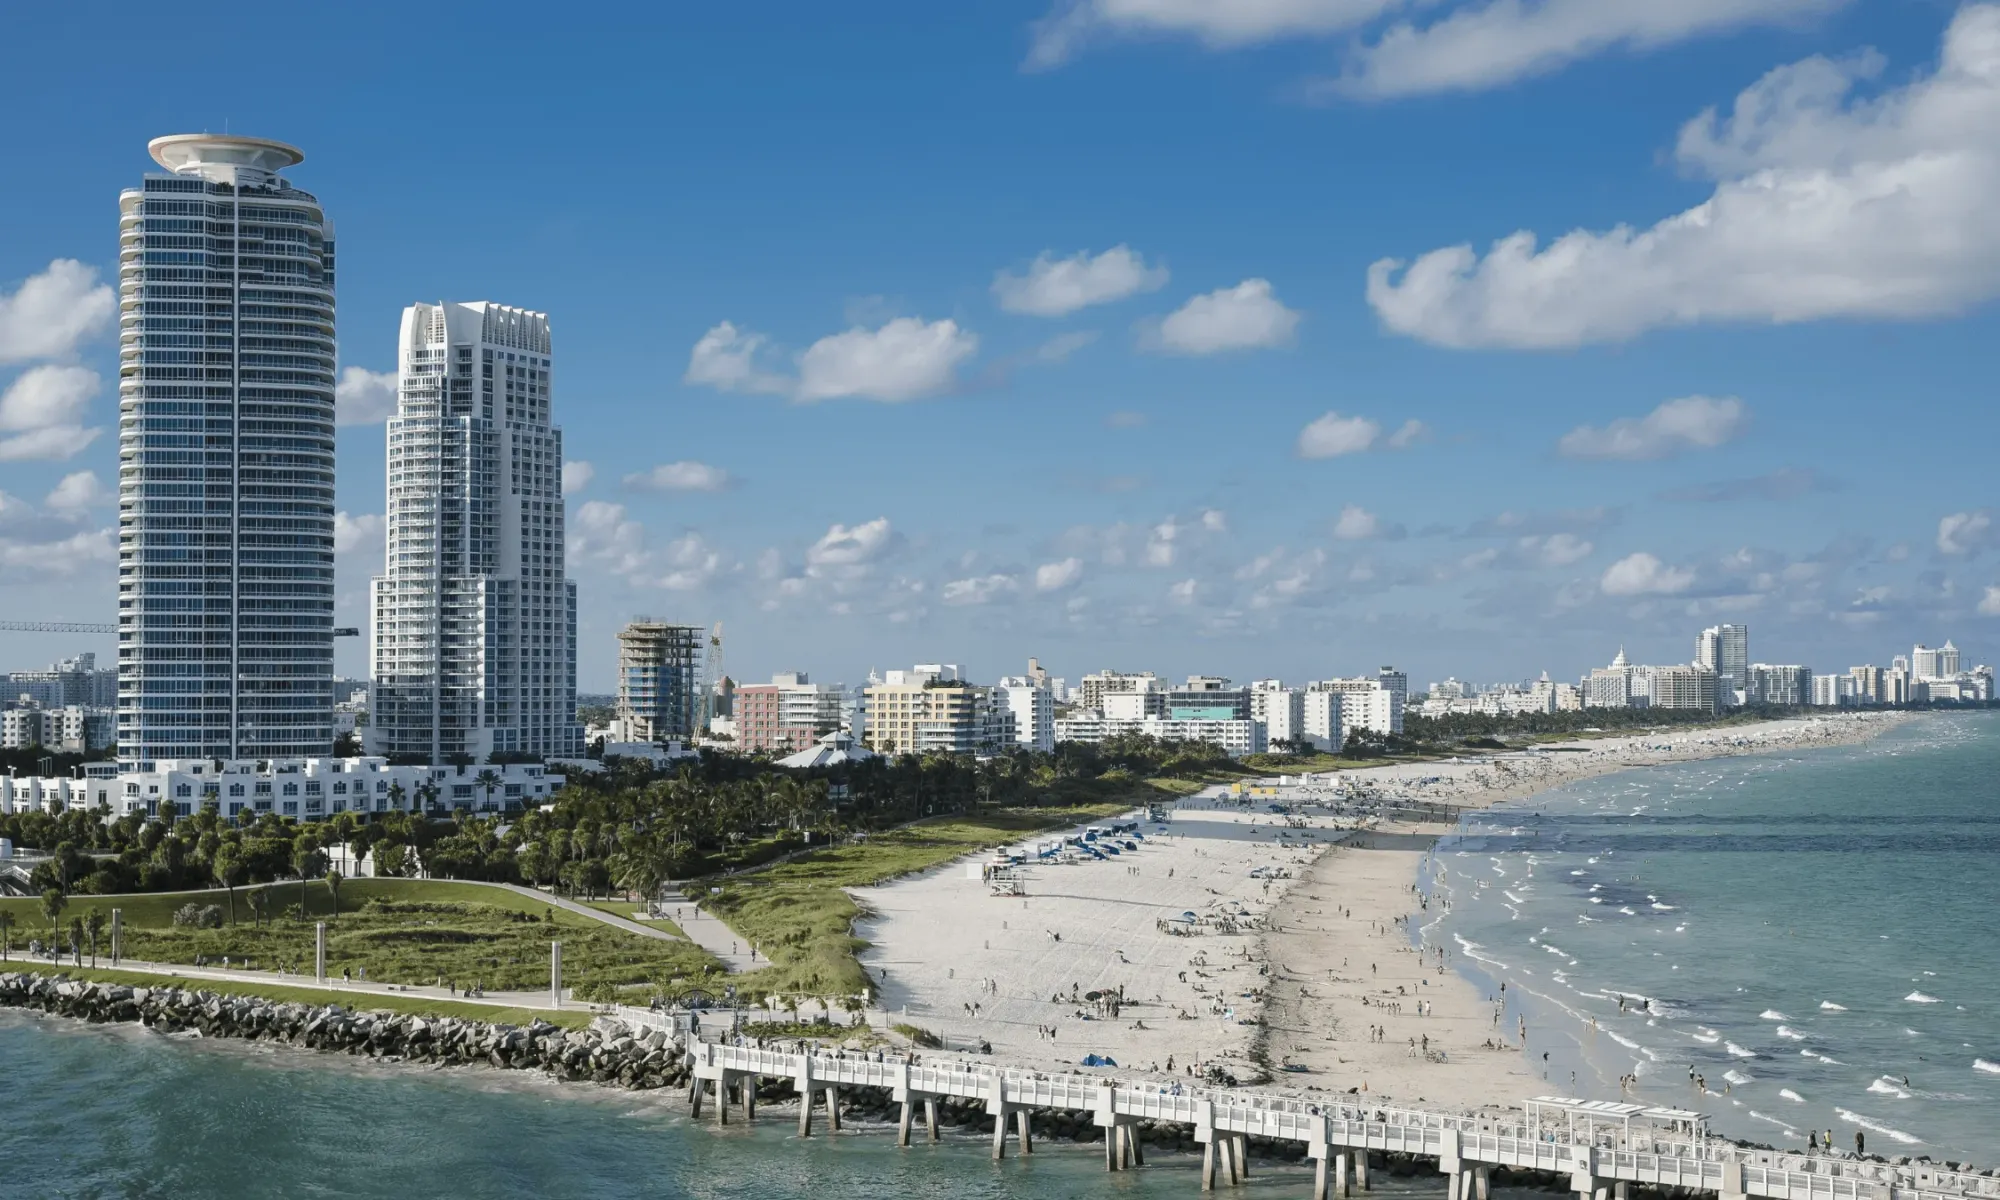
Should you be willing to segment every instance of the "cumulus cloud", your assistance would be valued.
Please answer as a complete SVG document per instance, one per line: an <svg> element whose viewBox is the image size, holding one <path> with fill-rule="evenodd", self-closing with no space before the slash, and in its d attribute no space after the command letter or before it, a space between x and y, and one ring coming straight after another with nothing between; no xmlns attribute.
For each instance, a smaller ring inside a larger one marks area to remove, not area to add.
<svg viewBox="0 0 2000 1200"><path fill-rule="evenodd" d="M1169 589L1169 598L1176 603L1184 604L1191 603L1196 597L1199 590L1199 581L1195 578L1188 578L1172 585Z"/></svg>
<svg viewBox="0 0 2000 1200"><path fill-rule="evenodd" d="M600 566L617 575L630 576L646 569L651 563L642 524L629 518L623 505L600 500L590 500L577 507L570 519L567 553L571 561Z"/></svg>
<svg viewBox="0 0 2000 1200"><path fill-rule="evenodd" d="M1666 401L1643 417L1618 419L1604 427L1580 426L1561 437L1557 451L1565 457L1579 459L1653 460L1671 457L1686 451L1718 447L1741 435L1748 423L1748 408L1736 397L1691 396Z"/></svg>
<svg viewBox="0 0 2000 1200"><path fill-rule="evenodd" d="M562 493L565 497L579 493L594 480L595 468L590 462L582 460L565 461L562 468L561 485Z"/></svg>
<svg viewBox="0 0 2000 1200"><path fill-rule="evenodd" d="M644 472L627 475L623 482L628 486L649 491L720 491L730 486L733 480L726 470L696 461L683 460L656 466Z"/></svg>
<svg viewBox="0 0 2000 1200"><path fill-rule="evenodd" d="M0 434L10 435L0 438L0 461L68 460L101 435L102 427L86 427L83 423L89 404L100 390L101 380L95 372L79 366L44 365L31 368L17 377L0 396Z"/></svg>
<svg viewBox="0 0 2000 1200"><path fill-rule="evenodd" d="M335 554L382 552L384 527L383 518L380 514L367 514L351 515L344 510L335 513L333 539Z"/></svg>
<svg viewBox="0 0 2000 1200"><path fill-rule="evenodd" d="M1330 411L1304 427L1297 438L1297 455L1306 459L1324 459L1365 452L1374 446L1381 432L1379 423L1363 416L1347 416Z"/></svg>
<svg viewBox="0 0 2000 1200"><path fill-rule="evenodd" d="M56 577L66 578L82 575L97 575L106 565L116 561L117 554L114 530L107 528L92 532L79 532L57 540L37 541L0 536L0 567L14 568L17 572L10 579L8 573L0 573L0 582L28 582L30 573L37 579Z"/></svg>
<svg viewBox="0 0 2000 1200"><path fill-rule="evenodd" d="M1668 566L1652 553L1638 552L1616 561L1605 571L1599 583L1604 594L1615 596L1668 595L1686 591L1696 581L1693 569Z"/></svg>
<svg viewBox="0 0 2000 1200"><path fill-rule="evenodd" d="M1386 444L1393 449L1404 449L1428 439L1432 431L1422 420L1408 419L1386 439Z"/></svg>
<svg viewBox="0 0 2000 1200"><path fill-rule="evenodd" d="M94 472L85 470L65 475L45 499L44 503L47 508L61 513L78 515L107 501L111 496Z"/></svg>
<svg viewBox="0 0 2000 1200"><path fill-rule="evenodd" d="M1336 538L1342 540L1363 540L1376 537L1382 528L1378 515L1358 505L1348 504L1342 508L1335 522L1333 533Z"/></svg>
<svg viewBox="0 0 2000 1200"><path fill-rule="evenodd" d="M769 342L766 336L737 328L732 322L724 320L705 332L691 352L689 364L683 376L684 382L725 391L758 394L788 394L794 389L794 381L758 365L757 359Z"/></svg>
<svg viewBox="0 0 2000 1200"><path fill-rule="evenodd" d="M1527 536L1520 539L1516 546L1536 564L1547 567L1561 567L1573 564L1593 553L1594 547L1592 543L1571 533L1563 532L1542 536Z"/></svg>
<svg viewBox="0 0 2000 1200"><path fill-rule="evenodd" d="M803 401L853 397L890 402L902 402L943 391L952 385L957 367L976 352L979 338L948 319L930 322L908 317L894 319L874 331L859 327L818 340L801 356L798 398Z"/></svg>
<svg viewBox="0 0 2000 1200"><path fill-rule="evenodd" d="M1167 353L1195 356L1287 345L1292 341L1302 315L1279 302L1269 281L1254 277L1236 285L1195 296L1146 332L1141 341L1146 348Z"/></svg>
<svg viewBox="0 0 2000 1200"><path fill-rule="evenodd" d="M41 273L28 277L11 295L0 295L0 364L70 356L85 341L107 329L116 307L112 287L97 281L97 270L73 259L56 259Z"/></svg>
<svg viewBox="0 0 2000 1200"><path fill-rule="evenodd" d="M1936 537L1936 546L1941 553L1957 556L1977 553L1991 543L1993 535L1991 511L1983 509L1950 514L1940 519Z"/></svg>
<svg viewBox="0 0 2000 1200"><path fill-rule="evenodd" d="M379 372L356 366L347 366L342 369L335 386L335 423L339 426L377 425L398 414L396 372Z"/></svg>
<svg viewBox="0 0 2000 1200"><path fill-rule="evenodd" d="M1208 46L1219 48L1243 46L1289 36L1331 34L1351 29L1395 7L1401 0L1085 0L1066 0L1033 27L1033 45L1026 64L1032 70L1060 66L1094 38L1110 35L1176 34L1195 37Z"/></svg>
<svg viewBox="0 0 2000 1200"><path fill-rule="evenodd" d="M932 322L902 316L873 329L861 325L817 340L798 357L796 376L770 370L757 362L768 348L768 338L725 321L710 329L694 347L683 381L724 391L784 395L800 403L848 397L900 403L945 391L955 383L957 368L977 352L979 338L950 319Z"/></svg>
<svg viewBox="0 0 2000 1200"><path fill-rule="evenodd" d="M1168 272L1164 266L1149 266L1138 253L1122 243L1093 257L1086 250L1061 259L1046 251L1037 256L1024 273L997 271L991 290L1005 311L1045 317L1062 316L1085 307L1116 301L1139 293L1157 290L1167 284Z"/></svg>
<svg viewBox="0 0 2000 1200"><path fill-rule="evenodd" d="M1013 575L993 573L987 575L950 581L944 584L940 592L943 603L953 605L981 605L1018 591L1019 583Z"/></svg>
<svg viewBox="0 0 2000 1200"><path fill-rule="evenodd" d="M705 587L719 574L723 560L722 555L697 533L690 532L668 544L660 557L659 569L642 576L634 576L634 582L654 586L671 591L691 591Z"/></svg>
<svg viewBox="0 0 2000 1200"><path fill-rule="evenodd" d="M884 556L894 545L895 535L892 525L885 516L850 527L836 523L808 550L806 558L809 569L818 571L862 568Z"/></svg>
<svg viewBox="0 0 2000 1200"><path fill-rule="evenodd" d="M1847 0L1540 0L1492 0L1483 4L1465 4L1427 23L1401 21L1357 52L1352 70L1318 89L1373 98L1483 89L1546 73L1610 49L1647 50L1747 25L1783 23L1837 8Z"/></svg>
<svg viewBox="0 0 2000 1200"><path fill-rule="evenodd" d="M1048 592L1062 590L1073 586L1080 581L1083 571L1082 561L1074 556L1058 561L1042 564L1035 570L1034 585L1037 592Z"/></svg>
<svg viewBox="0 0 2000 1200"><path fill-rule="evenodd" d="M1976 609L1980 614L1988 616L2000 616L2000 586L1987 586L1982 597Z"/></svg>
<svg viewBox="0 0 2000 1200"><path fill-rule="evenodd" d="M1411 263L1382 259L1368 270L1367 298L1389 329L1444 346L1550 348L1628 339L1653 328L1718 322L1789 323L1832 318L1910 319L1956 313L2000 293L2000 213L1990 199L2000 188L2000 145L1989 132L2000 123L2000 5L1962 7L1947 29L1938 66L1871 98L1854 98L1855 85L1879 71L1880 59L1867 54L1838 62L1818 57L1776 69L1741 94L1726 118L1710 109L1684 127L1675 152L1683 166L1717 181L1705 202L1644 229L1576 230L1543 247L1525 230L1501 239L1481 258L1468 243L1432 250Z"/></svg>

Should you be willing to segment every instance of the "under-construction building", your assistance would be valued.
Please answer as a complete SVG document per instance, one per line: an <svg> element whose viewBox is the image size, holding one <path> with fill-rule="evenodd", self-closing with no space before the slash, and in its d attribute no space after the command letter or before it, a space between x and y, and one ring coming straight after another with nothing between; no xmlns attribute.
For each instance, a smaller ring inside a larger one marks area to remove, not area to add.
<svg viewBox="0 0 2000 1200"><path fill-rule="evenodd" d="M643 617L628 624L619 634L617 721L614 740L636 742L692 741L703 729L706 717L704 668L708 639L706 627L665 623Z"/></svg>

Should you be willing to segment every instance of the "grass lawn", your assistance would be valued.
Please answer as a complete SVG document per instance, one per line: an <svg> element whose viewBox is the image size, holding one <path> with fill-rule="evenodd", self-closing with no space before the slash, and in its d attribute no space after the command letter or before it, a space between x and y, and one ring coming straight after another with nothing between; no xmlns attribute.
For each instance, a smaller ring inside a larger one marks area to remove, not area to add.
<svg viewBox="0 0 2000 1200"><path fill-rule="evenodd" d="M734 978L740 993L857 994L870 985L855 956L867 943L853 935L852 924L862 912L844 889L870 886L940 865L965 854L1004 844L1043 830L1100 819L1135 807L1130 801L1051 809L1007 809L970 816L936 818L870 836L867 840L813 853L748 876L709 880L723 891L705 898L703 904L772 959L772 966Z"/></svg>
<svg viewBox="0 0 2000 1200"><path fill-rule="evenodd" d="M623 900L600 900L596 901L575 901L585 906L627 920L639 920L634 914L643 911L643 906L635 902ZM655 928L675 936L685 938L685 932L671 920L654 918L638 922L650 928Z"/></svg>
<svg viewBox="0 0 2000 1200"><path fill-rule="evenodd" d="M440 976L462 986L475 980L488 989L541 988L547 985L550 940L562 940L565 981L583 994L617 985L650 984L670 989L676 980L692 982L721 966L694 944L645 938L514 892L473 883L395 879L356 879L341 884L338 916L332 915L332 898L323 881L306 885L308 919L329 919L328 960L330 972L365 969L371 981L434 985ZM250 961L261 967L312 962L314 927L285 913L300 900L296 882L267 885L272 902L264 925L254 924L247 888L236 888L236 923L212 930L172 925L172 913L186 903L213 904L228 912L228 893L221 891L170 895L72 896L61 925L95 908L123 910L125 955L145 961L192 964L198 956ZM15 945L50 934L36 898L0 901L15 917Z"/></svg>
<svg viewBox="0 0 2000 1200"><path fill-rule="evenodd" d="M593 1015L586 1010L542 1010L463 1003L415 997L398 997L283 985L199 979L119 969L64 966L18 961L0 964L0 971L33 972L139 987L171 987L316 1005L336 1003L345 1008L362 1011L388 1011L415 1015L464 1018L495 1024L525 1025L536 1019L570 1028L588 1027Z"/></svg>

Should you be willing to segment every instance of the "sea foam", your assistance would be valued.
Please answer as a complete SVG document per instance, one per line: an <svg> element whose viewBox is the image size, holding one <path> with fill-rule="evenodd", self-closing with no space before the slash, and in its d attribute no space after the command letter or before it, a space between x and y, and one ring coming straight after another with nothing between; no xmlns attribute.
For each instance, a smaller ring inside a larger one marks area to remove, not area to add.
<svg viewBox="0 0 2000 1200"><path fill-rule="evenodd" d="M1941 1002L1937 998L1926 994L1920 991L1914 991L1904 998L1908 1002L1922 1004L1933 1004Z"/></svg>

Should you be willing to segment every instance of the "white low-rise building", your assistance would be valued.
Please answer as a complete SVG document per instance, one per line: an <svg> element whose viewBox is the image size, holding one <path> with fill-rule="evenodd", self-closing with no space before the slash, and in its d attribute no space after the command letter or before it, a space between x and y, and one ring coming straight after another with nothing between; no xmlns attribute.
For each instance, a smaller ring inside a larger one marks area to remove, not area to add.
<svg viewBox="0 0 2000 1200"><path fill-rule="evenodd" d="M1235 758L1265 752L1268 746L1264 723L1252 720L1213 720L1152 717L1136 719L1107 717L1087 713L1055 721L1055 741L1060 742L1102 742L1125 734L1136 734L1169 741L1199 741L1217 746Z"/></svg>
<svg viewBox="0 0 2000 1200"><path fill-rule="evenodd" d="M391 766L384 757L220 761L203 759L155 761L97 773L82 779L13 777L0 778L0 812L47 811L54 807L76 810L108 809L112 819L127 815L188 817L212 802L224 818L250 820L267 813L304 821L322 820L345 812L371 816L393 811L503 813L546 804L566 780L540 764L441 766Z"/></svg>
<svg viewBox="0 0 2000 1200"><path fill-rule="evenodd" d="M1002 677L993 687L993 697L996 708L1003 708L1012 714L1015 742L1024 749L1044 753L1052 752L1055 744L1054 725L1055 699L1052 690L1028 676Z"/></svg>

